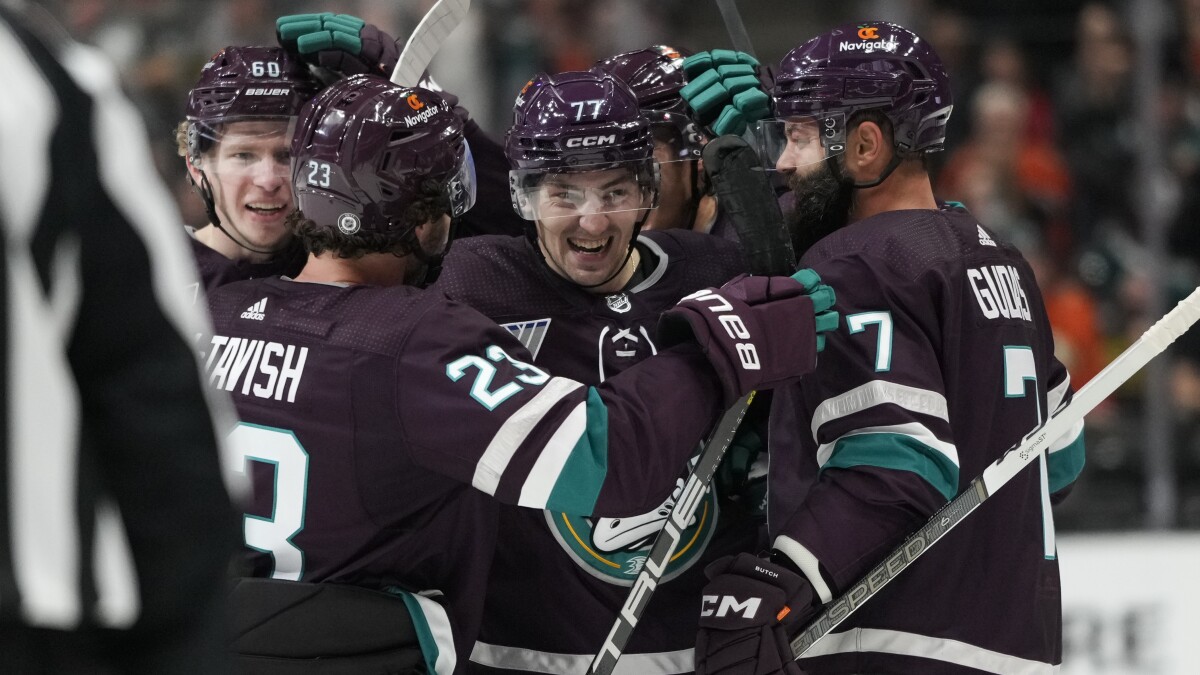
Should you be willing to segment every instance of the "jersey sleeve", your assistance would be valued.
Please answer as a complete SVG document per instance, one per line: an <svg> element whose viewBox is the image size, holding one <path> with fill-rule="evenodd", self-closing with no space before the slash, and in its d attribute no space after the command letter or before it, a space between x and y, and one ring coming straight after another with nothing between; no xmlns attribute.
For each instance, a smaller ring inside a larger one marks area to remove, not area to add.
<svg viewBox="0 0 1200 675"><path fill-rule="evenodd" d="M665 351L594 388L533 367L529 353L510 333L464 305L444 300L424 314L398 359L398 414L406 443L418 464L466 483L506 503L579 515L627 516L655 508L670 491L707 428L719 412L720 384L698 350L685 347Z"/></svg>
<svg viewBox="0 0 1200 675"><path fill-rule="evenodd" d="M825 282L836 288L844 324L828 338L817 369L797 386L776 390L772 416L771 453L773 464L782 452L798 458L789 461L816 462L816 478L797 507L779 523L773 523L774 546L791 557L813 583L823 602L832 599L830 587L843 588L957 493L960 479L959 459L951 429L944 382L938 356L935 293L918 282L890 278L856 258L831 260L819 270ZM810 420L803 410L813 410Z"/></svg>

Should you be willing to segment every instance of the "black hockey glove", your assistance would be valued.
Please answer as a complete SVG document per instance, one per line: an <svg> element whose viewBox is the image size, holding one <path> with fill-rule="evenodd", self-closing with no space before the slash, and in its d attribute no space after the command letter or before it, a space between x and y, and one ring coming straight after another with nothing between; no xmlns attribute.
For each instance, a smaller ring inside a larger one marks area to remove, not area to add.
<svg viewBox="0 0 1200 675"><path fill-rule="evenodd" d="M367 73L389 78L399 58L399 49L394 38L377 27L351 15L327 13L288 15L276 20L277 40L282 47L300 56L305 62L343 76Z"/></svg>
<svg viewBox="0 0 1200 675"><path fill-rule="evenodd" d="M709 580L703 591L695 655L695 675L804 675L792 657L788 632L798 632L814 614L820 603L810 583L797 572L749 553L714 560L705 570Z"/></svg>
<svg viewBox="0 0 1200 675"><path fill-rule="evenodd" d="M743 52L727 50L714 50L696 54L684 60L684 69L689 82L679 93L689 107L693 119L717 136L728 134L741 135L751 123L769 117L771 112L771 100L768 93L771 85L770 70L761 66L753 56Z"/></svg>
<svg viewBox="0 0 1200 675"><path fill-rule="evenodd" d="M807 286L795 277L748 276L742 275L727 283L720 289L704 289L688 296L661 316L658 328L661 342L667 346L693 340L703 350L724 386L725 405L729 406L744 394L756 389L768 389L807 374L815 367L818 348L817 332L836 328L836 313L831 327L827 315L819 326L814 306L819 302L826 312L834 300L833 289L819 283Z"/></svg>

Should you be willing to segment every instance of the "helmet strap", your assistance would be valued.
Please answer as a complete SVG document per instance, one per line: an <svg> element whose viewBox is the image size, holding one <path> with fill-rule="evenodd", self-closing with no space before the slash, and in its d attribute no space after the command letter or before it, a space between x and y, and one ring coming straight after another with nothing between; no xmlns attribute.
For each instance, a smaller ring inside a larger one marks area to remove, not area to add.
<svg viewBox="0 0 1200 675"><path fill-rule="evenodd" d="M886 180L894 171L898 167L902 160L900 153L893 148L893 155L888 164L877 178L871 181L861 182L855 182L853 186L860 189L876 187Z"/></svg>
<svg viewBox="0 0 1200 675"><path fill-rule="evenodd" d="M234 236L223 226L216 207L214 194L210 183L204 171L197 169L200 175L200 181L198 185L189 178L193 187L199 195L204 203L207 216L213 226L240 247L254 253L266 255L274 255L286 249L287 243L276 249L258 249L244 243Z"/></svg>

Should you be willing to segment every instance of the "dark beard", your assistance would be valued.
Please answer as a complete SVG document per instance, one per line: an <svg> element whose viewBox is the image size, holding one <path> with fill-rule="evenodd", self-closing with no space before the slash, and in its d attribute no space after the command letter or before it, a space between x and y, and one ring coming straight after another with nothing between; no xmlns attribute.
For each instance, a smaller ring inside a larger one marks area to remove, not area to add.
<svg viewBox="0 0 1200 675"><path fill-rule="evenodd" d="M853 183L847 179L839 180L832 172L827 162L823 162L820 168L804 175L793 175L787 183L795 199L795 208L785 218L791 235L793 248L798 260L805 252L819 241L847 224L852 200Z"/></svg>

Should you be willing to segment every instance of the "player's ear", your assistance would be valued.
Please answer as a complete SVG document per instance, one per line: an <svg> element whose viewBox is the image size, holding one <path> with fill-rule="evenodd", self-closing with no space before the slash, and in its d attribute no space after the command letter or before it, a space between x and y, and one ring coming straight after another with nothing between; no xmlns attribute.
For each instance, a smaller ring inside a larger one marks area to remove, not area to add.
<svg viewBox="0 0 1200 675"><path fill-rule="evenodd" d="M866 176L878 163L882 167L890 158L887 152L889 146L886 142L885 134L878 124L869 120L865 120L854 127L851 131L847 140L847 153L846 160L848 169L856 173L862 172Z"/></svg>
<svg viewBox="0 0 1200 675"><path fill-rule="evenodd" d="M194 185L200 185L200 174L198 169L193 164L191 156L187 155L185 158L185 162L190 182Z"/></svg>

